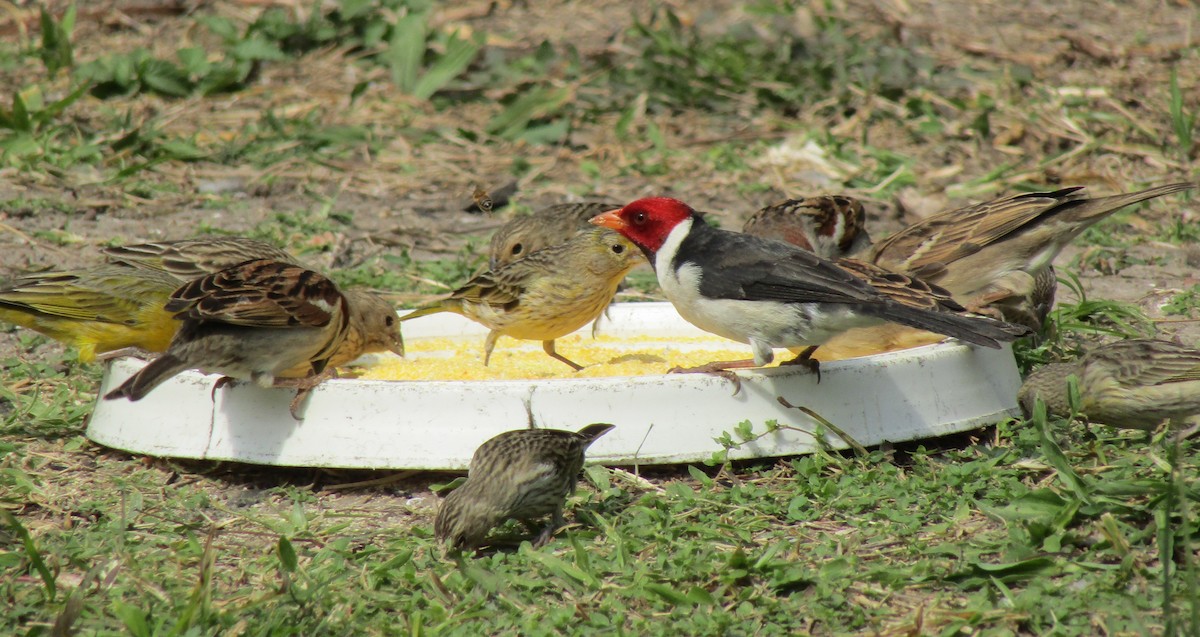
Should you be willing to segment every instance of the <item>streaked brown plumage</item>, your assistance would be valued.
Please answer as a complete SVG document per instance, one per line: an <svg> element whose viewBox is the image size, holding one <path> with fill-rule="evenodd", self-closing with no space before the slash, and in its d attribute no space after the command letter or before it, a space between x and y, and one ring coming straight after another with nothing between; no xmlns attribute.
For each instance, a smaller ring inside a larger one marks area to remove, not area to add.
<svg viewBox="0 0 1200 637"><path fill-rule="evenodd" d="M207 237L191 239L152 242L102 248L101 252L111 261L141 264L171 273L181 280L186 281L201 277L250 260L264 259L304 266L296 257L264 241L240 237Z"/></svg>
<svg viewBox="0 0 1200 637"><path fill-rule="evenodd" d="M1080 186L1051 192L1022 194L936 214L914 224L875 244L861 258L891 270L908 273L945 288L969 310L986 313L1038 328L1045 316L1039 306L1048 312L1046 286L1054 286L1053 275L1044 274L1060 250L1088 227L1123 207L1149 199L1194 188L1192 183L1177 183L1126 194L1090 199Z"/></svg>
<svg viewBox="0 0 1200 637"><path fill-rule="evenodd" d="M865 226L866 218L864 207L858 200L847 196L827 195L823 196L784 200L764 207L746 220L742 232L759 237L785 241L828 259L834 259L851 256L870 247L871 240Z"/></svg>
<svg viewBox="0 0 1200 637"><path fill-rule="evenodd" d="M1027 416L1032 413L1035 399L1040 398L1046 405L1048 414L1065 418L1071 414L1066 379L1073 374L1077 379L1081 415L1093 422L1119 427L1153 430L1166 420L1181 421L1200 413L1200 351L1166 341L1151 339L1132 339L1096 346L1075 362L1049 364L1029 374L1018 394L1019 402Z"/></svg>
<svg viewBox="0 0 1200 637"><path fill-rule="evenodd" d="M230 236L151 242L105 248L101 251L111 260L142 265L167 271L185 282L251 260L266 259L308 268L301 260L267 242L247 238ZM350 311L350 325L345 339L328 364L335 367L351 362L364 354L388 351L404 356L404 346L394 306L375 294L364 290L350 289L344 292ZM280 377L295 378L306 376L308 372L307 363L282 373Z"/></svg>
<svg viewBox="0 0 1200 637"><path fill-rule="evenodd" d="M580 231L591 229L588 219L598 214L621 206L605 202L582 202L551 205L528 215L513 218L495 232L490 240L489 255L489 268L494 269L526 256L540 249L565 242Z"/></svg>
<svg viewBox="0 0 1200 637"><path fill-rule="evenodd" d="M550 520L533 542L536 547L545 544L564 523L563 510L566 497L574 492L588 447L598 438L614 428L612 424L597 423L586 426L578 432L550 429L525 429L506 432L487 440L473 454L466 481L446 497L438 512L434 527L436 538L452 550L473 548L481 545L490 530L510 518L522 521L531 531L535 529L534 520L550 515Z"/></svg>
<svg viewBox="0 0 1200 637"><path fill-rule="evenodd" d="M173 292L189 280L254 259L271 259L302 266L298 259L265 242L237 237L224 237L159 242L104 248L109 262L80 270L38 272L19 277L0 293L0 320L11 322L42 333L79 349L80 361L91 362L99 355L117 355L134 349L149 353L163 353L182 324L163 308ZM350 331L330 364L336 366L350 362L365 353L391 351L403 356L403 343L394 307L376 294L360 290L345 291L350 308ZM280 374L284 377L303 377L310 371L307 365Z"/></svg>
<svg viewBox="0 0 1200 637"><path fill-rule="evenodd" d="M478 322L491 330L485 342L484 364L487 365L499 336L541 341L547 354L577 370L582 367L555 351L554 340L575 331L599 316L611 301L624 275L642 259L640 251L627 240L616 233L602 228L591 228L572 237L566 242L538 250L523 258L478 275L447 298L417 309L402 317L402 321L440 312L454 312Z"/></svg>
<svg viewBox="0 0 1200 637"><path fill-rule="evenodd" d="M254 381L261 386L293 386L305 391L321 381L321 373L346 336L350 321L347 300L329 278L296 265L258 259L188 282L173 293L164 308L183 322L167 351L106 395L105 399L126 398L138 401L162 382L185 369L198 369L208 373L220 373L229 378ZM283 372L301 365L309 366L309 375L299 379L277 379Z"/></svg>

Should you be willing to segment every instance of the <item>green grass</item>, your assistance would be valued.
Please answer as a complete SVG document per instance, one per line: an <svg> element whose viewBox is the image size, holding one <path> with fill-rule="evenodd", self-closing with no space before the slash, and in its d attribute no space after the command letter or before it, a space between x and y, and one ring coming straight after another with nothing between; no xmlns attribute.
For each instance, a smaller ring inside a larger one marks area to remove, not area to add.
<svg viewBox="0 0 1200 637"><path fill-rule="evenodd" d="M978 435L849 457L823 452L808 457L659 476L648 491L597 468L587 470L594 483L572 501L577 523L542 550L520 547L448 560L433 544L427 509L405 517L403 503L391 493L391 524L380 524L377 511L348 508L295 472L280 471L260 490L261 470L233 467L214 478L164 463L148 464L98 449L77 435L89 395L53 395L48 408L33 415L22 398L4 424L5 457L0 475L6 509L0 562L12 576L0 580L0 592L9 603L0 623L7 634L48 634L56 621L88 634L551 634L614 631L620 634L777 634L920 630L924 634L1007 631L1035 634L1091 634L1100 624L1113 633L1162 634L1166 622L1191 625L1197 572L1177 551L1198 533L1189 508L1200 495L1191 472L1194 443L1175 449L1164 439L1069 423L1008 421ZM58 471L90 462L103 489L65 483Z"/></svg>
<svg viewBox="0 0 1200 637"><path fill-rule="evenodd" d="M148 459L98 447L83 436L101 369L66 354L50 362L0 361L0 635L61 635L884 634L1199 635L1196 443L1036 416L945 439L846 453L650 470L644 482L595 466L569 508L572 525L539 551L526 544L447 560L432 540L433 488L450 477L424 474L377 486L335 487L387 476ZM45 16L28 42L0 44L0 72L17 77L0 99L0 167L40 177L52 192L76 169L130 197L220 209L230 218L250 208L241 194L195 200L189 170L244 168L253 182L304 192L246 232L313 258L334 257L334 238L351 235L357 211L338 199L343 187L378 193L393 186L454 200L452 169L482 180L532 175L578 194L690 188L751 197L781 186L756 163L786 135L813 140L842 168L832 181L885 202L907 187L926 193L943 180L913 147L945 148L936 161L960 165L947 194L978 199L1010 188L1044 190L1052 175L1109 174L1113 167L1076 163L1091 152L1167 167L1153 148L1184 160L1195 154L1194 119L1183 72L1161 91L1160 114L1057 92L1020 64L985 67L987 55L927 55L920 32L886 29L864 38L863 23L817 6L809 34L791 28L792 2L757 2L718 29L659 7L586 56L563 39L485 47L487 20L469 19L474 32L432 24L426 2L339 0L303 11L269 10L245 20L203 10L187 17L190 41L172 50L89 50L72 41L74 15ZM1041 342L1016 347L1022 370L1074 354L1096 337L1148 336L1155 326L1132 305L1085 297L1077 278L1064 278L1075 299L1061 301ZM412 296L439 294L465 281L483 263L477 238L440 259L424 260L391 248L333 268L336 281ZM339 98L292 110L261 100L259 79L290 64L322 61L334 56L355 80ZM1125 212L1084 232L1079 243L1097 247L1080 266L1115 271L1134 262ZM179 124L217 98L255 113L206 135ZM4 202L9 219L77 210L76 194L58 200L44 191ZM731 448L780 423L732 423L717 444ZM387 170L413 177L401 183L351 179L391 152ZM71 245L80 231L70 225L28 232L48 244ZM628 279L633 299L655 291L654 275L641 268ZM997 156L989 146L1004 127L1023 130L1008 143L1021 152ZM1177 220L1159 238L1194 243L1196 233ZM1198 294L1188 289L1166 310L1190 313ZM16 344L24 352L48 347L44 338L21 335ZM379 198L381 207L409 203L399 190ZM808 183L781 169L787 188ZM507 164L487 163L496 150L512 157ZM334 174L309 185L315 166Z"/></svg>

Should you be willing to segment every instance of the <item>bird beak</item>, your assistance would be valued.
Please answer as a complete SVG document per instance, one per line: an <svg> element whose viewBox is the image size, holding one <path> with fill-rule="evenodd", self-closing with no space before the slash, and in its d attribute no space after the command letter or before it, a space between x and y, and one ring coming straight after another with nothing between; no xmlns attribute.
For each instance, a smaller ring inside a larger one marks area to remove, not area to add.
<svg viewBox="0 0 1200 637"><path fill-rule="evenodd" d="M401 357L405 357L405 349L402 334L397 334L398 338L392 344L388 349L390 351Z"/></svg>
<svg viewBox="0 0 1200 637"><path fill-rule="evenodd" d="M619 232L629 227L627 222L618 215L624 209L615 209L596 216L590 219L589 222L595 225L612 229Z"/></svg>

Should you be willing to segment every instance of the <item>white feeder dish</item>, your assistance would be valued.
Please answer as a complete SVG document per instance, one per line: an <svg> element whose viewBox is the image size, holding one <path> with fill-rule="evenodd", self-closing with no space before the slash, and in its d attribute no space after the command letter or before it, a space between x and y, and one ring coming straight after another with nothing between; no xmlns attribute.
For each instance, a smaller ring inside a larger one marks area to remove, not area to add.
<svg viewBox="0 0 1200 637"><path fill-rule="evenodd" d="M767 431L766 420L816 433L818 424L800 411L781 406L776 397L808 407L865 446L933 437L973 429L1017 414L1016 395L1020 380L1010 348L994 349L973 347L951 340L908 350L822 363L820 379L801 366L738 371L742 390L735 395L731 381L707 374L471 381L398 381L335 379L320 384L309 396L302 421L293 420L288 409L295 391L235 383L212 392L219 376L186 371L165 382L140 401L98 399L86 434L99 444L140 454L289 466L389 469L460 470L466 468L476 447L500 432L532 426L576 430L592 422L610 422L617 427L589 448L588 459L613 466L701 462L723 449L714 439L748 420L757 434ZM614 304L599 331L612 336L701 336L705 334L682 319L669 303ZM780 429L728 451L731 460L811 453L821 445L845 448L846 442L826 430L823 444L804 431ZM437 337L468 337L481 344L487 330L476 323L448 312L404 322L405 341ZM99 391L102 396L144 366L143 360L125 358L110 363ZM713 347L729 349L730 342L714 342ZM522 344L508 339L503 348Z"/></svg>

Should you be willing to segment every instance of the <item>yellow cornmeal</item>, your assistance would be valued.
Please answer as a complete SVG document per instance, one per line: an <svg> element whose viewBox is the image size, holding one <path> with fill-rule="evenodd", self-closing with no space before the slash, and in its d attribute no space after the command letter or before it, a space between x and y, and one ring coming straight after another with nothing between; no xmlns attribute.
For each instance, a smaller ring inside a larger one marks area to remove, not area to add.
<svg viewBox="0 0 1200 637"><path fill-rule="evenodd" d="M752 357L749 346L716 337L659 337L643 336L623 338L575 334L556 340L556 351L584 367L579 373L545 354L540 342L500 337L487 368L482 363L484 336L455 338L406 339L406 358L389 357L364 369L358 378L386 380L508 380L652 375L665 373L673 366L691 367L717 361L746 359ZM787 360L786 352L776 358Z"/></svg>

